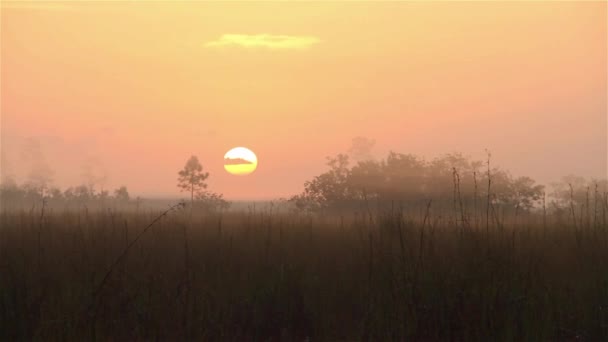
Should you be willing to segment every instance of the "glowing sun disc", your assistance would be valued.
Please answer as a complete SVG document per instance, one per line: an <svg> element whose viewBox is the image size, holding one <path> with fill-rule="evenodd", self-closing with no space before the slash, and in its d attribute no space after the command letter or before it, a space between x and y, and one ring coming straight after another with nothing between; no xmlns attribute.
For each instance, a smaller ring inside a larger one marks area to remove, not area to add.
<svg viewBox="0 0 608 342"><path fill-rule="evenodd" d="M224 156L224 167L227 172L234 175L246 175L250 174L256 170L258 162L256 155L250 150L244 147L235 147L227 152Z"/></svg>

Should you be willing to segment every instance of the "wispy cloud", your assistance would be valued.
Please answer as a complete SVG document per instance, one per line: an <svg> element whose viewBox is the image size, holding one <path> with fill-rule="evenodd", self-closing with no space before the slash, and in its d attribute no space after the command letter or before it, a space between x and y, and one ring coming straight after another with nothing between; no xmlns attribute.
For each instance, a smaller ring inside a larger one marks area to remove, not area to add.
<svg viewBox="0 0 608 342"><path fill-rule="evenodd" d="M249 164L253 164L253 162L242 158L225 158L225 160L224 164L227 165L236 165Z"/></svg>
<svg viewBox="0 0 608 342"><path fill-rule="evenodd" d="M205 46L211 48L215 47L232 46L247 48L287 49L305 49L320 42L320 39L314 36L300 36L282 35L260 34L251 35L245 34L224 34L217 39L206 43Z"/></svg>

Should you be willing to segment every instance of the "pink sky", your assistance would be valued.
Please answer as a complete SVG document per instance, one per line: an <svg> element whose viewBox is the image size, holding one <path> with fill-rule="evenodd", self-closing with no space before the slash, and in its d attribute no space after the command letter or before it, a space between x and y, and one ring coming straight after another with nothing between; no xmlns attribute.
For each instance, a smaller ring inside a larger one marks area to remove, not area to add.
<svg viewBox="0 0 608 342"><path fill-rule="evenodd" d="M30 166L23 152L27 141L36 140L54 173L54 184L61 187L83 183L83 169L87 164L104 177L105 189L125 184L133 194L178 196L177 173L191 154L196 154L210 173L209 187L231 199L274 198L299 193L304 181L325 170L325 157L347 151L353 137L364 136L376 140L375 155L381 157L391 150L431 157L456 150L481 159L486 148L492 151L495 162L517 175L527 175L546 183L568 174L606 178L607 160L607 29L606 2L454 2L372 2L235 3L159 2L137 3L116 2L54 3L1 2L1 131L2 173L26 181ZM250 176L235 177L223 170L223 153L236 146L247 146L257 154L260 168Z"/></svg>

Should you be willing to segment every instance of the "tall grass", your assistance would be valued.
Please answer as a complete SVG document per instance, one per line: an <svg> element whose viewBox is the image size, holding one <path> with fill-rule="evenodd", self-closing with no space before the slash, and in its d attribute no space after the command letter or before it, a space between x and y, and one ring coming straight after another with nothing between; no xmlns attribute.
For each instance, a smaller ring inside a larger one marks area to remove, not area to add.
<svg viewBox="0 0 608 342"><path fill-rule="evenodd" d="M456 192L454 208L443 210L426 201L417 209L405 209L397 203L385 208L366 207L348 214L318 216L289 213L272 208L222 213L190 213L186 210L161 211L81 210L53 211L4 211L0 217L0 340L33 339L103 340L174 339L225 340L491 340L608 339L608 229L605 218L607 197L596 194L597 203L582 227L573 208L571 221L563 222L545 212L492 221L492 201L488 197L484 214L468 217ZM486 224L478 224L485 214Z"/></svg>

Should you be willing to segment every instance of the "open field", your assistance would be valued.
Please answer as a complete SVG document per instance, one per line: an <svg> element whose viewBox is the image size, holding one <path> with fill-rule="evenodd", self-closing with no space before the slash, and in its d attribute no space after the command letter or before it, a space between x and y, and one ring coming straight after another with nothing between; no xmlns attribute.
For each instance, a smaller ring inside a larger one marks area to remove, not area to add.
<svg viewBox="0 0 608 342"><path fill-rule="evenodd" d="M163 215L160 210L136 211L39 210L3 211L0 220L0 340L32 339L53 340L153 340L184 339L213 340L458 340L600 340L608 337L608 227L600 220L589 220L581 225L533 213L497 223L480 218L467 223L451 220L437 209L425 206L407 213L394 207L376 208L333 215L311 215L267 208L219 213L200 213L178 206Z"/></svg>
<svg viewBox="0 0 608 342"><path fill-rule="evenodd" d="M199 1L160 1L0 0L0 342L9 341L309 341L608 341L608 1Z"/></svg>

